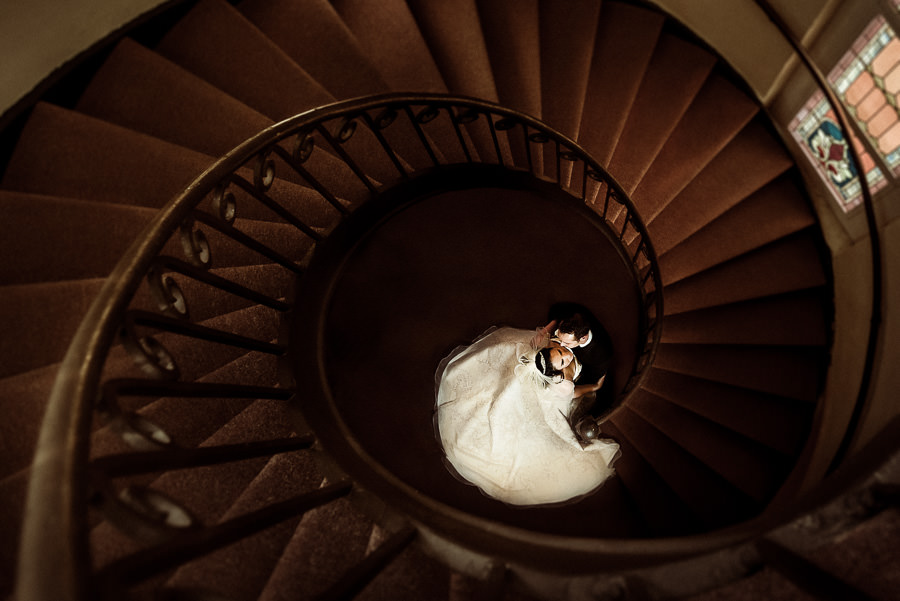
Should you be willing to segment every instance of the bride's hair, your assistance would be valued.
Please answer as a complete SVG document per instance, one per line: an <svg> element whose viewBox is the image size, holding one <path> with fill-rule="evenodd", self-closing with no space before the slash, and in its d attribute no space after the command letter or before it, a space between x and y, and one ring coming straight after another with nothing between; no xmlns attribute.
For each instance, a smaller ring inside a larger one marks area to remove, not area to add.
<svg viewBox="0 0 900 601"><path fill-rule="evenodd" d="M554 382L560 382L563 378L563 372L553 367L550 356L550 347L544 347L537 352L535 356L535 366L542 375Z"/></svg>

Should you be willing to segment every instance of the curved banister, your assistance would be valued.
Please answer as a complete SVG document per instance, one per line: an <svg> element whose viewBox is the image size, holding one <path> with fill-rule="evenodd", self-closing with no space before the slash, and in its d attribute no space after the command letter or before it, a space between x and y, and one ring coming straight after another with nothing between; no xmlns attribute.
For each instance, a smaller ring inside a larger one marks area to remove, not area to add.
<svg viewBox="0 0 900 601"><path fill-rule="evenodd" d="M292 307L281 299L273 299L210 272L214 248L201 229L202 225L275 262L291 273L302 273L301 264L243 231L234 223L237 211L234 190L273 213L313 245L327 232L297 216L275 199L270 189L280 167L304 182L332 207L337 219L351 212L351 203L325 185L308 161L325 143L329 156L340 158L357 180L362 196L371 196L392 182L374 182L348 147L362 124L369 131L402 182L414 172L384 135L394 123L405 119L415 133L414 141L428 155L429 169L438 169L447 164L431 138L434 124L448 125L466 163L489 162L541 176L532 157L533 146L551 144L555 152L555 182L566 191L591 205L596 194L603 202L601 216L627 253L644 304L641 347L627 390L634 390L648 368L659 343L662 312L662 287L656 256L643 223L621 186L576 143L527 115L478 100L440 95L390 95L346 101L315 109L269 127L216 161L155 217L113 270L80 326L63 361L46 410L28 490L17 589L20 599L83 600L91 591L87 536L87 498L98 468L88 464L92 414L96 409L126 429L141 449L170 446L164 431L119 408L118 395L177 393L181 396L290 397L290 392L233 385L231 390L178 382L178 362L154 336L141 334L148 329L279 355L287 346L191 323L183 292L163 272L175 272L228 294L259 300L279 316ZM150 378L146 380L111 380L101 386L101 374L118 335ZM146 276L160 313L128 308ZM486 126L494 156L480 157L472 139L476 128ZM172 239L181 240L187 260L160 255ZM508 146L521 143L528 166L515 165ZM236 461L244 458L241 449L229 448L220 452ZM43 565L52 564L58 577L46 579ZM167 537L162 524L148 529ZM173 553L188 552L171 545L165 548ZM482 534L491 530L476 520ZM445 511L442 520L454 515Z"/></svg>

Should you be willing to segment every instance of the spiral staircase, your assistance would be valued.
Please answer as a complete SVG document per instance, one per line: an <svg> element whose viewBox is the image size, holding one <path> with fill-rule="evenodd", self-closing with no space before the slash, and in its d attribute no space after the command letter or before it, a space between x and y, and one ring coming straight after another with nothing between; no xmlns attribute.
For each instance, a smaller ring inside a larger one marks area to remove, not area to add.
<svg viewBox="0 0 900 601"><path fill-rule="evenodd" d="M517 528L563 536L624 541L685 538L739 531L760 518L775 497L786 494L810 437L829 360L833 296L827 251L795 165L758 105L731 71L678 24L647 8L613 0L574 2L363 0L204 0L180 4L121 39L76 70L56 95L36 104L16 130L0 193L0 207L6 226L2 270L2 481L2 594L11 594L31 464L48 395L76 329L119 258L159 210L220 156L280 120L338 101L400 92L480 98L539 119L579 144L616 178L645 223L658 259L665 309L658 348L638 387L603 422L603 432L622 446L616 477L584 502L562 509L509 510L456 483L418 486L450 505ZM205 524L229 524L310 491L336 500L274 520L268 528L197 558L169 565L161 554L147 571L127 557L142 548L97 511L89 513L90 567L110 580L117 570L137 573L137 592L204 589L232 599L286 599L355 593L362 599L463 599L494 592L499 599L558 595L518 583L502 593L503 562L482 581L461 565L442 564L425 534L397 524L390 500L373 501L366 486L347 497L342 461L327 461L286 398L184 398L147 392L131 400L130 408L189 450L267 441L279 450L236 462L125 477L176 500ZM277 352L242 351L165 336L159 338L185 358L178 378L186 382L284 382ZM192 288L191 318L205 326L278 345L285 332L267 314L273 307L247 300L211 301ZM268 260L237 251L217 256L212 273L280 301L303 295L291 275ZM417 427L416 416L396 427L367 428L378 412L368 411L354 424L385 457L413 453L397 463L417 473L434 464L435 449L417 432L412 452L395 438ZM281 220L254 213L241 216L241 227L305 269L316 241L302 240ZM289 176L271 184L286 190L314 233L328 234L340 214ZM621 391L641 350L630 326L615 323L623 310L598 298L587 301L608 324L623 355L616 382ZM541 176L578 179L545 150L519 151L508 138L507 162ZM114 427L98 417L92 427L90 456L101 459L129 450ZM324 165L346 208L362 205L368 196L346 184L347 172ZM355 591L340 584L385 557L393 560ZM374 160L364 168L386 190L398 182L389 165ZM114 346L104 369L129 373L130 357ZM791 585L764 572L772 598L793 598ZM716 592L723 598L750 598L759 579ZM437 154L454 161L447 131L431 134ZM489 154L491 141L470 131L473 152ZM539 305L523 309L524 327L540 325ZM584 202L599 214L604 195L592 187ZM459 325L470 329L493 324L468 313ZM403 164L426 160L409 148ZM135 305L151 306L146 291L139 291Z"/></svg>

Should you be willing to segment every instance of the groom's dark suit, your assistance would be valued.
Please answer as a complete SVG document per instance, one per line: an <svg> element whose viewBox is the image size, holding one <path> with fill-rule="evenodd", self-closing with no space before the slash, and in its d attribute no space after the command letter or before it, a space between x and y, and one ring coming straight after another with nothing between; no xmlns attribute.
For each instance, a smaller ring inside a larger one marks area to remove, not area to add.
<svg viewBox="0 0 900 601"><path fill-rule="evenodd" d="M576 383L585 384L596 383L603 375L607 376L602 387L597 394L597 402L591 413L601 412L613 402L612 364L614 356L612 342L608 333L603 326L587 308L576 303L555 303L550 309L548 316L549 320L556 320L558 324L562 320L570 317L577 313L581 315L590 328L592 336L590 343L582 347L575 347L571 349L582 366L581 374Z"/></svg>

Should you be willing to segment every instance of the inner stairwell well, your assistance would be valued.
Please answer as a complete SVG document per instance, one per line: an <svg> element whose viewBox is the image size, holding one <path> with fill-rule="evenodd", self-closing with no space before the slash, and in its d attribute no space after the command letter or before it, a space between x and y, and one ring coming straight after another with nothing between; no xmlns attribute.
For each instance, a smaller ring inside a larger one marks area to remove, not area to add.
<svg viewBox="0 0 900 601"><path fill-rule="evenodd" d="M1 494L3 527L1 593L11 593L26 487L44 405L72 335L116 261L158 210L217 158L266 127L298 113L340 100L393 92L445 93L484 99L538 118L580 144L618 180L641 214L659 259L665 305L661 343L642 385L603 422L603 432L623 446L616 477L582 504L563 510L527 510L514 514L461 487L446 503L504 523L539 531L592 538L637 539L686 536L739 525L760 515L788 481L813 428L817 399L828 363L831 308L830 271L816 222L791 159L757 104L729 69L677 25L657 12L623 2L359 0L203 0L178 7L163 31L150 26L116 42L70 102L40 102L31 110L3 174L0 207L8 234L1 239L3 332L0 395L3 401ZM152 577L144 587L200 587L241 599L306 598L326 589L395 534L362 506L345 498L285 521L221 550ZM334 482L333 475L305 451L133 479L183 503L206 525L223 522L275 501ZM290 405L281 400L186 399L141 397L133 408L187 449L259 440L285 440L303 446ZM360 593L360 598L466 598L475 582L430 557L425 545L413 544ZM190 344L177 336L159 339L184 358L179 378L185 381L266 383L279 380L277 356ZM236 298L229 305L207 299L192 289L191 317L204 325L278 344L281 334L267 307ZM277 299L293 297L295 281L269 261L238 251L217 256L212 272ZM282 220L253 212L239 215L240 226L304 268L314 243L301 241ZM101 571L140 546L96 513L90 523L91 565ZM328 233L338 216L299 180L276 180L315 231ZM111 426L97 419L91 438L92 457L125 451L125 445ZM634 346L628 326L616 324L617 309L587 298L622 347ZM341 181L347 174L336 166L329 174L349 208L367 198ZM372 177L387 188L396 182L390 170L373 163ZM110 371L131 363L123 351L115 348L107 362ZM558 167L547 157L534 170L554 177ZM617 385L623 387L631 363L625 361ZM521 167L524 157L511 147L509 156ZM599 212L602 194L586 203Z"/></svg>

